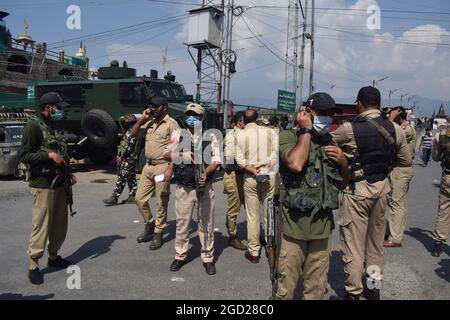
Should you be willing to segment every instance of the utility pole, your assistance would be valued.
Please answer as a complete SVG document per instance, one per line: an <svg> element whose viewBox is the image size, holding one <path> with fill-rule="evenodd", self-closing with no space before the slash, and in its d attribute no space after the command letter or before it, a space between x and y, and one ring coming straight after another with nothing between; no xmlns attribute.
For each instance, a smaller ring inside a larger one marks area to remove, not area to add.
<svg viewBox="0 0 450 320"><path fill-rule="evenodd" d="M286 46L285 74L285 90L287 91L294 92L298 96L298 39L299 35L298 34L299 25L298 27L298 17L299 9L298 0L289 0L288 15L287 37Z"/></svg>
<svg viewBox="0 0 450 320"><path fill-rule="evenodd" d="M164 76L167 61L168 47L166 46L167 47L163 50L162 65L162 72Z"/></svg>
<svg viewBox="0 0 450 320"><path fill-rule="evenodd" d="M228 3L227 21L226 36L226 48L222 51L221 56L222 63L225 65L223 94L224 98L224 110L223 114L224 128L226 129L228 126L228 115L230 107L230 102L231 70L230 66L236 62L236 56L232 49L233 26L234 8L234 0L229 0Z"/></svg>
<svg viewBox="0 0 450 320"><path fill-rule="evenodd" d="M299 70L300 68L300 77L299 92L299 96L297 97L297 101L299 101L298 108L301 108L303 102L302 98L303 92L303 88L304 68L305 46L306 39L307 23L308 0L305 0L305 7L303 11L302 9L303 17L303 28L302 39L301 52ZM301 0L299 0L300 5L301 7Z"/></svg>
<svg viewBox="0 0 450 320"><path fill-rule="evenodd" d="M311 45L310 66L310 78L309 91L309 95L312 95L314 88L313 79L314 81L314 49L315 43L314 34L315 14L315 0L312 0L312 4L311 23Z"/></svg>
<svg viewBox="0 0 450 320"><path fill-rule="evenodd" d="M398 91L400 89L396 89L392 90L389 90L389 100L388 107L391 107L391 95Z"/></svg>

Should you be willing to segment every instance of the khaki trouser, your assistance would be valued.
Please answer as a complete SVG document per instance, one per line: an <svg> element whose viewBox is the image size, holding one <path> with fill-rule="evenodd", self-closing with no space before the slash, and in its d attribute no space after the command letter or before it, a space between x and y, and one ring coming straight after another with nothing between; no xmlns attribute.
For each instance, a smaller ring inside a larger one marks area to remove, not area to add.
<svg viewBox="0 0 450 320"><path fill-rule="evenodd" d="M48 250L49 254L55 256L60 249L66 237L68 224L68 212L66 202L66 196L64 188L50 189L31 188L31 192L33 197L32 222L32 229L29 242L28 256L33 259L38 259L42 257L45 250L45 246L48 240Z"/></svg>
<svg viewBox="0 0 450 320"><path fill-rule="evenodd" d="M450 174L444 175L441 180L441 184L439 196L439 212L436 221L436 225L435 230L433 234L433 238L437 241L442 242L446 242L448 235L450 227Z"/></svg>
<svg viewBox="0 0 450 320"><path fill-rule="evenodd" d="M244 182L244 174L240 172L236 171L232 171L229 173L224 173L223 181L224 183L224 189L227 194L228 209L226 217L226 225L227 231L230 237L237 237L237 224L236 226L237 217L240 211L241 205L244 204L244 192L243 188Z"/></svg>
<svg viewBox="0 0 450 320"><path fill-rule="evenodd" d="M278 262L278 274L276 299L292 300L299 278L303 277L303 298L306 300L321 300L325 294L329 267L330 253L330 238L317 240L298 240L283 236L281 243L281 247Z"/></svg>
<svg viewBox="0 0 450 320"><path fill-rule="evenodd" d="M253 256L258 256L261 248L260 241L260 226L261 204L262 203L264 214L264 228L266 228L267 222L267 216L268 200L273 197L274 187L274 176L270 175L270 181L259 183L256 182L255 176L254 176L245 172L244 179L245 209L246 209L247 221L248 252Z"/></svg>
<svg viewBox="0 0 450 320"><path fill-rule="evenodd" d="M168 167L168 163L165 163L157 165L152 165L146 164L143 169L139 182L137 191L135 198L137 206L146 224L155 224L155 233L162 233L167 224L167 210L170 193L170 183L166 181L155 183L154 177L163 174ZM150 209L149 201L154 191L156 193L157 205L157 212L156 219L154 219Z"/></svg>
<svg viewBox="0 0 450 320"><path fill-rule="evenodd" d="M344 270L347 275L345 283L345 290L351 294L358 295L362 293L363 289L362 278L364 271L370 275L371 280L381 283L384 265L384 250L383 246L385 231L385 214L387 203L387 195L382 197L373 199L356 196L343 192L339 219L338 222L340 226L340 241Z"/></svg>
<svg viewBox="0 0 450 320"><path fill-rule="evenodd" d="M195 189L185 187L177 183L175 195L176 229L175 251L176 251L175 259L180 260L186 260L188 251L190 227L194 210L197 212L198 199ZM201 258L204 263L213 262L214 246L214 202L215 194L211 184L207 184L203 195L200 202L201 216L199 218L198 230L201 246Z"/></svg>
<svg viewBox="0 0 450 320"><path fill-rule="evenodd" d="M414 171L412 167L398 167L393 169L390 176L392 194L390 203L389 201L390 213L388 216L389 240L393 242L401 243L403 239L406 222L406 217L408 209L408 195L410 183L413 177Z"/></svg>

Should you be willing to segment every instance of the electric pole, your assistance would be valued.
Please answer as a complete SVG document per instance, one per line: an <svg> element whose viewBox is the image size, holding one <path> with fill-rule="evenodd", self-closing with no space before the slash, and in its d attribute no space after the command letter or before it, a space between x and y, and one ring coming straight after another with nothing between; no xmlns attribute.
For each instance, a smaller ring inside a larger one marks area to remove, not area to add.
<svg viewBox="0 0 450 320"><path fill-rule="evenodd" d="M315 44L314 33L315 13L315 0L312 0L312 4L311 23L311 43L310 64L310 78L309 91L309 95L311 96L314 90L314 86L313 82L314 78L314 48Z"/></svg>
<svg viewBox="0 0 450 320"><path fill-rule="evenodd" d="M303 102L302 98L303 92L303 88L304 68L305 46L306 39L307 23L308 0L305 0L305 6L304 10L302 9L303 22L302 43L301 48L300 63L299 67L300 71L300 75L299 94L297 100L298 112L301 107ZM301 7L301 0L299 0L300 5Z"/></svg>
<svg viewBox="0 0 450 320"><path fill-rule="evenodd" d="M298 0L290 0L288 10L288 19L287 34L286 49L285 82L285 90L293 92L298 96L298 37L299 39L298 32L299 27L298 24L298 17L299 9Z"/></svg>

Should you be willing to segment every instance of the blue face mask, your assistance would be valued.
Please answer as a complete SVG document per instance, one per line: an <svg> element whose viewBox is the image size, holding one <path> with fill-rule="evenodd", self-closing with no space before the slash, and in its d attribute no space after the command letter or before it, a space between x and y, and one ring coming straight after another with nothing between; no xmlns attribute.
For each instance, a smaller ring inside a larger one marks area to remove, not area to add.
<svg viewBox="0 0 450 320"><path fill-rule="evenodd" d="M189 128L193 128L197 126L197 125L201 123L201 120L196 117L192 115L191 115L186 118L186 123Z"/></svg>
<svg viewBox="0 0 450 320"><path fill-rule="evenodd" d="M65 114L64 115L64 111L60 110L57 110L53 113L51 113L51 119L54 121L59 121L63 119Z"/></svg>
<svg viewBox="0 0 450 320"><path fill-rule="evenodd" d="M333 120L333 118L329 116L315 116L314 119L313 127L316 132L320 135L324 135L328 132Z"/></svg>

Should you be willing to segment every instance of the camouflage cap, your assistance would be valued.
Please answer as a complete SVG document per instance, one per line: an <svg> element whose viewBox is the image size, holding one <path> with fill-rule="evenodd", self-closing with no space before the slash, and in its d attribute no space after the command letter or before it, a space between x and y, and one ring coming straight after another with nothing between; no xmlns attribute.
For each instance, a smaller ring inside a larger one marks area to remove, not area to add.
<svg viewBox="0 0 450 320"><path fill-rule="evenodd" d="M187 105L186 112L191 111L199 115L203 115L204 113L204 108L199 104L193 103L191 103Z"/></svg>

